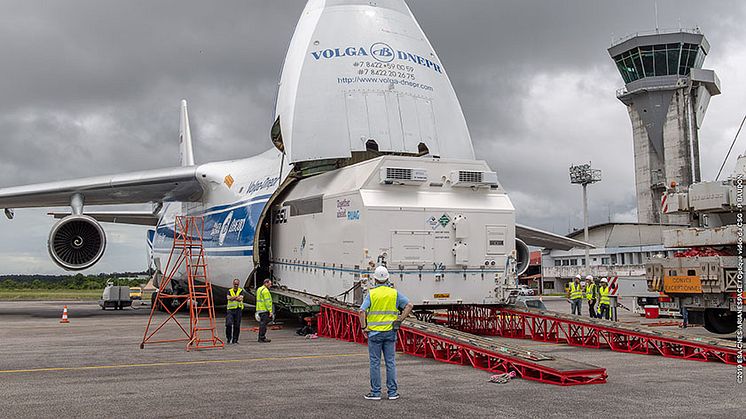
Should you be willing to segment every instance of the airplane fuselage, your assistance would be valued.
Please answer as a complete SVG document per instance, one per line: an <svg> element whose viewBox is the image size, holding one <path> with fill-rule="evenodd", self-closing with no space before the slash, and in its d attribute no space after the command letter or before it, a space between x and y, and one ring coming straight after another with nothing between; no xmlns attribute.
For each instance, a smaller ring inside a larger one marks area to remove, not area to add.
<svg viewBox="0 0 746 419"><path fill-rule="evenodd" d="M205 191L202 202L194 203L172 203L165 206L155 231L153 242L153 259L161 259L155 264L164 269L172 248L174 232L174 220L177 215L200 216L204 218L203 244L209 264L209 273L211 281L214 285L224 288L229 288L234 278L245 280L254 269L254 240L260 216L272 195L290 171L289 167L283 164L282 154L273 149L254 157L231 161L205 164L198 167L198 178Z"/></svg>
<svg viewBox="0 0 746 419"><path fill-rule="evenodd" d="M370 284L368 274L377 265L386 264L392 275L391 282L419 306L498 302L500 286L515 259L515 213L510 200L484 162L475 160L447 160L434 157L381 156L291 182L284 182L291 172L278 151L271 150L253 158L202 165L197 168L198 178L206 192L201 203L166 205L156 230L153 245L155 264L165 271L172 244L174 220L177 215L204 216L204 246L213 285L227 289L235 277L246 282L259 260L280 286L318 296L336 296L356 303ZM262 233L265 248L257 238Z"/></svg>

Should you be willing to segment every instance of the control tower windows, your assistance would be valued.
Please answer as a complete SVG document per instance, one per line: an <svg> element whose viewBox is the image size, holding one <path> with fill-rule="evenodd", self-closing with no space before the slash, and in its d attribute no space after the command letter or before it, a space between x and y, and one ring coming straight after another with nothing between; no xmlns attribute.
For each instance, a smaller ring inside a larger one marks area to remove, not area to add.
<svg viewBox="0 0 746 419"><path fill-rule="evenodd" d="M636 49L626 52L616 57L615 60L619 70L625 82L628 83L643 77L643 71L640 59L640 52Z"/></svg>
<svg viewBox="0 0 746 419"><path fill-rule="evenodd" d="M643 64L643 67L645 76L654 76L654 55L652 46L640 47Z"/></svg>
<svg viewBox="0 0 746 419"><path fill-rule="evenodd" d="M677 74L679 67L680 53L679 44L667 44L667 62L668 74Z"/></svg>
<svg viewBox="0 0 746 419"><path fill-rule="evenodd" d="M668 73L667 62L667 50L666 45L656 45L653 47L654 51L654 73L656 76L674 74L676 70L675 66L672 73Z"/></svg>
<svg viewBox="0 0 746 419"><path fill-rule="evenodd" d="M679 74L685 75L689 74L689 70L694 67L697 62L697 55L700 54L698 46L693 44L684 44L682 50L679 70ZM700 68L704 59L704 53L701 52L702 58L699 62Z"/></svg>
<svg viewBox="0 0 746 419"><path fill-rule="evenodd" d="M648 45L626 51L614 57L615 62L625 83L628 83L646 77L674 75L688 75L691 68L701 68L706 55L699 45L686 43L682 44L676 43Z"/></svg>

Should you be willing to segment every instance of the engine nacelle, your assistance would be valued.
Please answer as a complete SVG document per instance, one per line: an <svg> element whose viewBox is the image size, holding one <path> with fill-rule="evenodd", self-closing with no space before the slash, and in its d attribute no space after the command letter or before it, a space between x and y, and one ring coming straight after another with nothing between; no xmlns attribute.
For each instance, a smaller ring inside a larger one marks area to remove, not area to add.
<svg viewBox="0 0 746 419"><path fill-rule="evenodd" d="M517 263L516 268L516 274L520 275L524 273L528 270L530 262L530 251L527 245L521 240L516 238L515 242L516 246L516 259Z"/></svg>
<svg viewBox="0 0 746 419"><path fill-rule="evenodd" d="M83 270L96 264L103 255L106 245L106 238L104 230L98 222L90 216L82 215L71 215L64 218L54 225L50 233L48 243L48 250L51 257L56 264L64 269L74 271Z"/></svg>

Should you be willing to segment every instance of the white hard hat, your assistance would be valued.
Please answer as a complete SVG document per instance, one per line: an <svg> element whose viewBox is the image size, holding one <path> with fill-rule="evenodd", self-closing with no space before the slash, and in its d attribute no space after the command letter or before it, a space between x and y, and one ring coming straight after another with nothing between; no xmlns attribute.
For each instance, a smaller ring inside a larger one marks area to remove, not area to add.
<svg viewBox="0 0 746 419"><path fill-rule="evenodd" d="M382 266L380 266L375 269L375 271L373 275L374 279L378 282L386 282L389 278L389 273L386 267Z"/></svg>
<svg viewBox="0 0 746 419"><path fill-rule="evenodd" d="M601 282L608 283L608 282L607 278L603 278L602 277Z"/></svg>
<svg viewBox="0 0 746 419"><path fill-rule="evenodd" d="M592 280L594 279L592 275L587 275L585 279L588 280Z"/></svg>
<svg viewBox="0 0 746 419"><path fill-rule="evenodd" d="M574 277L577 279L581 279L582 278L580 274L579 274Z"/></svg>

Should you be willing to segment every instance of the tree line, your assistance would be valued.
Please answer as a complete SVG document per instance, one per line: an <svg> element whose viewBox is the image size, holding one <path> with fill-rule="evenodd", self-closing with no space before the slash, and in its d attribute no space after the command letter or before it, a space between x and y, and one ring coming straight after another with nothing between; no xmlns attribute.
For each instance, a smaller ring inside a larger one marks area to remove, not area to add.
<svg viewBox="0 0 746 419"><path fill-rule="evenodd" d="M95 275L85 275L81 273L73 275L4 275L0 276L0 289L10 289L14 290L23 289L59 289L90 290L103 289L110 280L116 285L135 287L143 284L147 279L138 278L139 275L147 275L147 272L125 272L123 273L103 273Z"/></svg>

